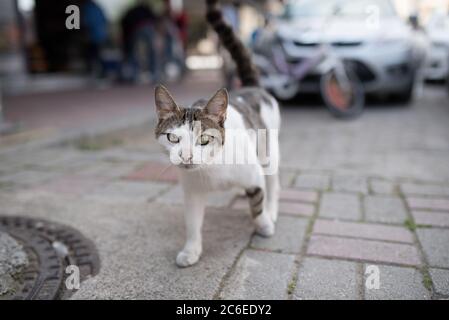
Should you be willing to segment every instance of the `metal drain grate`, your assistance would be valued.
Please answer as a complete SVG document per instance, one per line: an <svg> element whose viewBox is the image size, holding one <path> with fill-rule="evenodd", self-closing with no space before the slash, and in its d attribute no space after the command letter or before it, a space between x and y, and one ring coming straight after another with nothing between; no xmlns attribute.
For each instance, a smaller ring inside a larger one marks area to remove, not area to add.
<svg viewBox="0 0 449 320"><path fill-rule="evenodd" d="M81 281L98 273L100 265L98 254L93 243L76 230L70 227L45 220L20 217L0 216L0 230L7 233L23 245L24 249L28 256L29 264L20 274L21 289L7 299L45 300L62 299L70 296L71 292L66 290L65 281L67 276L65 272L66 266L73 265L79 267Z"/></svg>

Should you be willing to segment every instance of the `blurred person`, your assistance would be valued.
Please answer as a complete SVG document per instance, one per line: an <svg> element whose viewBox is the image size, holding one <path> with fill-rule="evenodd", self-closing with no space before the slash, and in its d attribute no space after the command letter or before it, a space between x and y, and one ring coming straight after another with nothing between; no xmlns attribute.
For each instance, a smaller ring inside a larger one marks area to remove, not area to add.
<svg viewBox="0 0 449 320"><path fill-rule="evenodd" d="M125 59L125 65L124 76L126 80L136 81L140 72L144 68L141 57L139 57L139 45L145 46L145 55L148 63L148 67L153 81L159 81L161 70L158 60L160 60L160 50L157 50L157 34L156 30L159 22L157 16L146 2L147 1L139 0L136 5L132 7L126 12L121 21L122 36L123 42L123 52Z"/></svg>
<svg viewBox="0 0 449 320"><path fill-rule="evenodd" d="M179 30L174 21L168 15L163 18L161 27L160 31L164 41L163 45L164 49L163 50L164 54L162 63L166 76L171 79L175 79L179 78L184 70L184 49L183 44Z"/></svg>
<svg viewBox="0 0 449 320"><path fill-rule="evenodd" d="M272 28L271 18L269 14L265 14L263 18L263 23L262 25L255 28L250 37L250 47L253 49L258 46L261 43L265 33Z"/></svg>
<svg viewBox="0 0 449 320"><path fill-rule="evenodd" d="M106 45L108 38L108 21L101 7L93 0L84 0L81 11L82 15L81 21L86 31L87 39L87 70L96 76L102 77L104 74L104 68L101 57L101 51Z"/></svg>
<svg viewBox="0 0 449 320"><path fill-rule="evenodd" d="M425 74L426 80L442 82L446 80L446 78L449 73L449 16L444 10L436 10L431 14L430 18L425 26L425 31L430 42L429 57L425 69Z"/></svg>
<svg viewBox="0 0 449 320"><path fill-rule="evenodd" d="M162 62L165 74L169 79L178 79L182 74L184 70L184 50L185 48L182 34L176 19L177 12L183 12L182 6L182 2L178 1L176 2L166 1L165 13L162 18L160 27L158 31L161 33L164 42L163 45L164 49L163 62Z"/></svg>
<svg viewBox="0 0 449 320"><path fill-rule="evenodd" d="M230 25L235 32L239 32L240 26L240 14L239 16L240 5L239 1L234 1L230 4L223 4L222 8L224 20Z"/></svg>
<svg viewBox="0 0 449 320"><path fill-rule="evenodd" d="M168 13L175 24L178 30L179 37L182 43L184 50L187 46L188 28L187 30L188 22L188 16L186 11L183 5L183 0L166 0L166 4Z"/></svg>

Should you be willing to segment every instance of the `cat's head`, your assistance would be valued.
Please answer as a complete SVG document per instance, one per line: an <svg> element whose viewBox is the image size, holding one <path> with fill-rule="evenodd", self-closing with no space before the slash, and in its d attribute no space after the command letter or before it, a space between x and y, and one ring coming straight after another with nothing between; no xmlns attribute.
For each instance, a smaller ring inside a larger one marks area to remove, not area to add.
<svg viewBox="0 0 449 320"><path fill-rule="evenodd" d="M221 152L223 148L225 133L224 125L228 103L228 94L226 89L221 89L209 100L201 100L190 107L186 108L178 105L165 87L161 86L157 86L155 90L155 102L158 120L155 132L158 141L168 153L170 158L171 163L177 165L181 168L188 170L196 169L204 165L213 163L221 156Z"/></svg>

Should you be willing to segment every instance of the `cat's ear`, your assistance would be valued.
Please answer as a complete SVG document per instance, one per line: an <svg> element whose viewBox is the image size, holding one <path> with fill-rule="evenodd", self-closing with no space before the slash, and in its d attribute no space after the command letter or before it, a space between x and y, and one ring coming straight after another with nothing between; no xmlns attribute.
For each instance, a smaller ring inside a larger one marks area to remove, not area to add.
<svg viewBox="0 0 449 320"><path fill-rule="evenodd" d="M214 96L210 99L205 107L205 112L209 115L217 119L219 123L223 123L226 118L226 114L228 103L228 93L226 89L222 88L216 92Z"/></svg>
<svg viewBox="0 0 449 320"><path fill-rule="evenodd" d="M167 89L163 85L158 85L155 89L155 100L156 110L159 118L162 119L166 118L172 114L176 114L180 112L180 110L173 98Z"/></svg>

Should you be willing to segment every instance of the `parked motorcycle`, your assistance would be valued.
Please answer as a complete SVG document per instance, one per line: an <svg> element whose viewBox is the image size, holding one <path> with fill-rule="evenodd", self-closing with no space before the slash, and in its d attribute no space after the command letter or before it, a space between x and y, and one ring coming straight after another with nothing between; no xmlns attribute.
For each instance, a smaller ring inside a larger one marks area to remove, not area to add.
<svg viewBox="0 0 449 320"><path fill-rule="evenodd" d="M296 62L289 61L280 40L274 35L268 40L263 38L258 45L256 39L253 48L254 61L259 70L262 85L279 99L288 100L296 95L303 79L310 74L319 75L320 92L324 102L333 115L343 118L358 116L364 110L365 94L363 85L357 76L351 63L343 60L336 54L331 44L326 42L324 34L326 29L333 17L337 15L340 8L336 7L333 14L323 23L322 30L323 37L320 43L316 48L314 55Z"/></svg>

